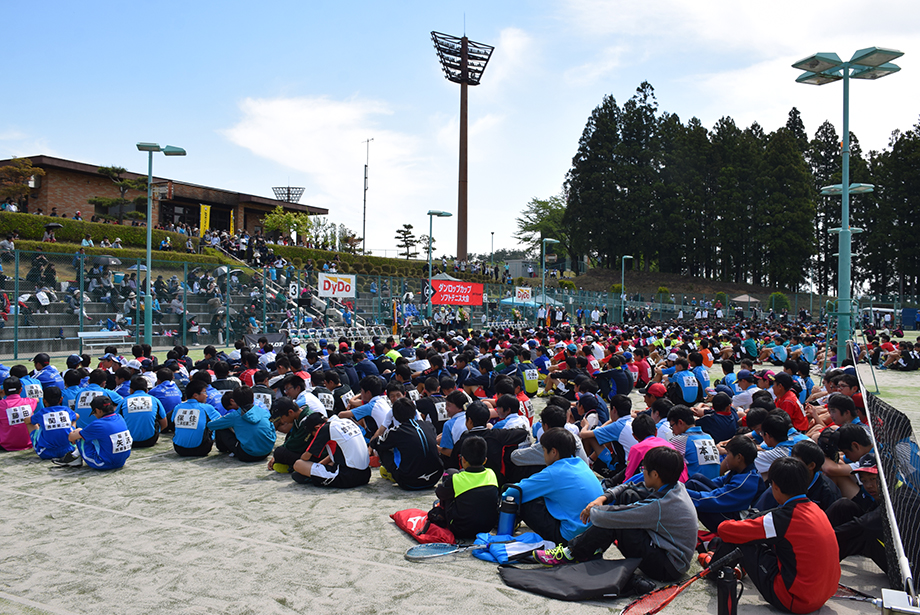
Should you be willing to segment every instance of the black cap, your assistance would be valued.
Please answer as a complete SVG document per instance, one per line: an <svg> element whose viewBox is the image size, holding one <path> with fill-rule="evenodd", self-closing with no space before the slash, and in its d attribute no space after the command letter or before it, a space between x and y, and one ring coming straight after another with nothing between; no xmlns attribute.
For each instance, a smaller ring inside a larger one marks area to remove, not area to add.
<svg viewBox="0 0 920 615"><path fill-rule="evenodd" d="M46 364L50 363L50 356L46 353L39 353L33 358L33 363L37 363Z"/></svg>
<svg viewBox="0 0 920 615"><path fill-rule="evenodd" d="M282 397L275 400L272 405L270 418L272 422L276 422L281 418L288 415L290 411L296 412L298 408L297 404L289 398L285 397Z"/></svg>

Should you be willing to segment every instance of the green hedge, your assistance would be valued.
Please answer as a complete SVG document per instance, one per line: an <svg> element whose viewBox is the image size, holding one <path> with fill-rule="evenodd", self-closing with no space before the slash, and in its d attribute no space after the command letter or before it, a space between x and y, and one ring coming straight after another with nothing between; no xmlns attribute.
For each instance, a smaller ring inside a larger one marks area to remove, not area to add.
<svg viewBox="0 0 920 615"><path fill-rule="evenodd" d="M44 216L22 213L0 212L0 238L17 231L23 240L41 241L44 233L44 225L53 222L60 223L63 227L55 231L55 236L58 242L79 244L88 233L97 244L106 235L111 242L117 237L121 237L123 245L146 249L146 227L77 221L67 218ZM184 250L187 236L181 234L153 229L152 234L154 248L164 239L168 235L174 248ZM197 245L198 239L192 238Z"/></svg>
<svg viewBox="0 0 920 615"><path fill-rule="evenodd" d="M212 265L231 264L237 264L224 257L208 255L188 254L183 252L163 252L154 250L152 254L152 261L173 261ZM66 254L72 257L80 248L80 244L52 243L45 243L38 241L30 241L18 240L15 245L18 250L25 251L34 251L40 248L47 254ZM121 259L126 265L130 265L130 261L140 259L143 263L146 259L146 250L125 248L119 249L94 247L84 249L88 256L110 255Z"/></svg>

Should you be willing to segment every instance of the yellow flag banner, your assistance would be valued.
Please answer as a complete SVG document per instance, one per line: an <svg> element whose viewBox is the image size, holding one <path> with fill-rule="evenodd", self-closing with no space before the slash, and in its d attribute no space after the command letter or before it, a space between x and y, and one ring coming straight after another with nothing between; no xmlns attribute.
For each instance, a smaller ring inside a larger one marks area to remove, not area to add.
<svg viewBox="0 0 920 615"><path fill-rule="evenodd" d="M231 236L233 235L235 231L234 224L234 212L232 209L230 212L230 227L229 232Z"/></svg>
<svg viewBox="0 0 920 615"><path fill-rule="evenodd" d="M200 205L200 223L199 228L201 233L210 228L210 220L211 206L207 205Z"/></svg>

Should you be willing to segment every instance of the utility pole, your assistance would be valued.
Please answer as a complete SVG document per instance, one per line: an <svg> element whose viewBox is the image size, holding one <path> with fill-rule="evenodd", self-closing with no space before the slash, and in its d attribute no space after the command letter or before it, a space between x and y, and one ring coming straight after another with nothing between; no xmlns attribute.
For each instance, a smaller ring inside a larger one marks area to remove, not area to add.
<svg viewBox="0 0 920 615"><path fill-rule="evenodd" d="M364 167L364 192L363 209L362 232L362 252L366 254L366 205L367 201L368 179L369 153L369 143L374 140L372 137L361 143L365 143L367 147L367 154L366 163Z"/></svg>

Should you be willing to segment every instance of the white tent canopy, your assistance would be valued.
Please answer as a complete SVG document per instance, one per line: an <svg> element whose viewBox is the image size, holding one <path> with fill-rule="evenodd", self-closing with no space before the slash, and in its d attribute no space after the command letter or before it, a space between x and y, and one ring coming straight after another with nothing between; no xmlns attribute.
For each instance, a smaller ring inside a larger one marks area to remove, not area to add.
<svg viewBox="0 0 920 615"><path fill-rule="evenodd" d="M746 294L743 294L738 296L731 299L731 301L741 303L759 303L760 301L754 297Z"/></svg>

